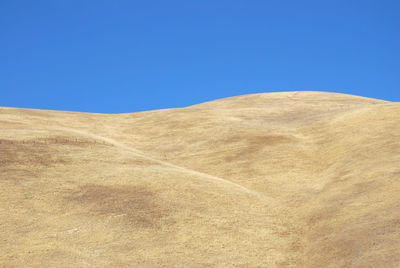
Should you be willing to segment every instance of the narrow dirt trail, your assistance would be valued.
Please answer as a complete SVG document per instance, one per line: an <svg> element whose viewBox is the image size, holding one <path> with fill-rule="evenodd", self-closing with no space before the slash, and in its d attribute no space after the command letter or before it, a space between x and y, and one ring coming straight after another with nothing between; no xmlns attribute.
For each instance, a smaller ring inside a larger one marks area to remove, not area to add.
<svg viewBox="0 0 400 268"><path fill-rule="evenodd" d="M72 132L80 135L103 141L114 146L130 153L138 157L157 163L161 165L170 167L182 172L193 175L208 179L212 181L216 181L232 186L237 189L239 189L244 192L251 194L251 195L260 199L265 199L265 196L255 191L233 182L229 180L205 173L193 170L188 168L173 164L169 162L154 158L146 155L142 152L110 138L105 137L84 131L70 128L60 127L56 129L59 130Z"/></svg>

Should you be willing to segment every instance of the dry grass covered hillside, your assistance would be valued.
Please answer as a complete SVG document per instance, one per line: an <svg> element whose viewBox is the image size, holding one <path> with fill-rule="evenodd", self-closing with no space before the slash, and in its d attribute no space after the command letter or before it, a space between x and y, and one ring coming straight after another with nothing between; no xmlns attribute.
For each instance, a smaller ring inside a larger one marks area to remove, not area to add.
<svg viewBox="0 0 400 268"><path fill-rule="evenodd" d="M115 115L8 108L0 108L0 266L13 267L400 267L400 104L396 103L341 94L314 92L283 92L233 97L183 108Z"/></svg>

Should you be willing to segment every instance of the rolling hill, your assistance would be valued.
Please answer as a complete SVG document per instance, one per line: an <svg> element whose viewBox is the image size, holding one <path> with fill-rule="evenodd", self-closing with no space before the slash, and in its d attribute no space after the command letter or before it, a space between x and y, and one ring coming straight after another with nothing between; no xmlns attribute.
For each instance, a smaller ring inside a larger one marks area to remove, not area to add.
<svg viewBox="0 0 400 268"><path fill-rule="evenodd" d="M318 92L284 92L236 96L182 108L123 114L99 114L0 107L0 265L7 267L342 267L400 267L400 104L350 95Z"/></svg>

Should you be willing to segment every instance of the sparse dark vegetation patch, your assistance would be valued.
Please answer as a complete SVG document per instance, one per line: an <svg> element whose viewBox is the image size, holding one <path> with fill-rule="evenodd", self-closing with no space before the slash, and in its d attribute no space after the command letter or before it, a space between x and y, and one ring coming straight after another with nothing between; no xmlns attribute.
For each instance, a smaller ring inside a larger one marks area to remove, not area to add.
<svg viewBox="0 0 400 268"><path fill-rule="evenodd" d="M166 216L168 211L162 207L161 203L156 194L156 193L144 187L126 186L108 186L89 184L90 185L81 186L79 190L70 195L67 199L75 205L81 206L87 209L89 214L93 214L99 216L119 216L130 224L136 227L147 228L153 228L158 226L161 219Z"/></svg>
<svg viewBox="0 0 400 268"><path fill-rule="evenodd" d="M297 141L294 137L283 135L275 135L257 136L253 136L246 134L248 135L237 135L230 137L223 142L231 144L233 143L237 143L239 144L244 142L245 145L234 146L239 149L236 153L226 157L225 161L231 161L241 159L246 159L250 155L256 153L266 147L273 146L295 142Z"/></svg>
<svg viewBox="0 0 400 268"><path fill-rule="evenodd" d="M23 165L36 167L47 167L56 164L64 164L68 162L67 158L62 155L63 154L58 153L56 149L44 144L22 143L23 142L7 141L1 140L0 149L0 167L6 167L12 165Z"/></svg>

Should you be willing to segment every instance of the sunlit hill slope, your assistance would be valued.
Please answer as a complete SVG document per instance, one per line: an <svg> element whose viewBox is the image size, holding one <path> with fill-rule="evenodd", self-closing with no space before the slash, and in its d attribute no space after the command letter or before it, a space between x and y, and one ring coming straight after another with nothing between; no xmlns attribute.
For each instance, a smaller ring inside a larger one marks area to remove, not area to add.
<svg viewBox="0 0 400 268"><path fill-rule="evenodd" d="M400 104L350 95L315 92L282 92L232 97L184 108L114 115L10 108L0 108L0 266L9 267L280 267L400 267Z"/></svg>

